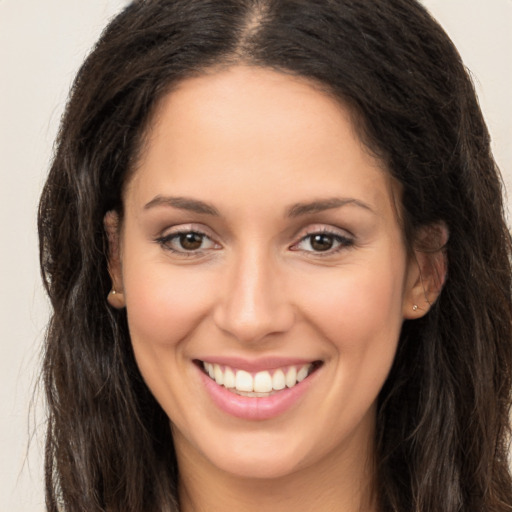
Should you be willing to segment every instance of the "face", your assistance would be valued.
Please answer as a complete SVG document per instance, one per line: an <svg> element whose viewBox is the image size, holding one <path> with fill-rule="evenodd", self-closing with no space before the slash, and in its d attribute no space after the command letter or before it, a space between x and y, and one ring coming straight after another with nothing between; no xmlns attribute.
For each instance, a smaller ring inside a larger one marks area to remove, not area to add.
<svg viewBox="0 0 512 512"><path fill-rule="evenodd" d="M261 68L237 67L186 80L162 101L138 167L124 193L125 214L119 236L119 248L111 262L117 294L110 303L126 307L135 357L147 385L170 418L178 455L234 474L259 477L275 477L332 460L356 458L371 442L374 432L376 399L393 362L403 318L413 314L412 295L418 280L417 265L409 262L397 217L394 187L384 167L367 152L355 133L348 111L332 98L304 80Z"/></svg>

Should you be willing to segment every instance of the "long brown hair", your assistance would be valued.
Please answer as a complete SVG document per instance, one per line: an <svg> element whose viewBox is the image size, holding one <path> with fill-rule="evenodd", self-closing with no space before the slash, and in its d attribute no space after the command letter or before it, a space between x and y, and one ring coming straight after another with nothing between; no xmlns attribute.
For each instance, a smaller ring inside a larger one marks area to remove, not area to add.
<svg viewBox="0 0 512 512"><path fill-rule="evenodd" d="M398 512L512 511L512 484L507 462L512 369L510 236L504 221L500 176L490 151L490 139L469 77L450 39L416 0L140 0L134 2L110 23L76 78L59 133L54 160L41 199L38 222L42 273L53 311L46 338L43 373L49 409L46 460L47 510L131 512L178 510L177 493L178 471L168 419L148 390L135 364L124 311L111 310L105 301L110 288L103 217L111 209L122 215L121 191L143 145L145 129L159 99L179 81L217 65L241 63L267 67L310 78L323 85L353 110L362 139L385 163L401 186L404 234L411 246L420 227L443 222L451 233L447 244L448 276L441 296L424 318L404 323L394 366L379 396L377 454L380 509Z"/></svg>

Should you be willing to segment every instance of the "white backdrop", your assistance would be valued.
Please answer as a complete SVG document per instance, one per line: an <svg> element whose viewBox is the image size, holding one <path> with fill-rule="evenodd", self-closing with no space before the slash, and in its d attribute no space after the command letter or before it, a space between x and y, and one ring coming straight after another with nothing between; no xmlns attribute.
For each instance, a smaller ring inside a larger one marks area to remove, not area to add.
<svg viewBox="0 0 512 512"><path fill-rule="evenodd" d="M44 512L41 456L44 431L44 412L33 395L38 369L40 347L47 315L47 303L40 284L35 223L38 197L47 171L53 142L70 84L82 60L109 18L126 4L128 0L0 0L0 384L0 512ZM423 0L425 4L444 26L455 42L474 77L479 97L493 137L493 148L508 187L512 191L512 82L512 0Z"/></svg>

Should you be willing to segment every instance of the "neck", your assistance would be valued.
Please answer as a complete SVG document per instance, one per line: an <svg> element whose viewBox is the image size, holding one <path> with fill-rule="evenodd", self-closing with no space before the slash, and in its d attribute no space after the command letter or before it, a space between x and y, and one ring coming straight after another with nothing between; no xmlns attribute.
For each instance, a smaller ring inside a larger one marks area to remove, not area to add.
<svg viewBox="0 0 512 512"><path fill-rule="evenodd" d="M328 454L317 463L281 477L269 479L241 477L218 469L203 459L198 461L178 452L180 472L179 493L181 512L224 512L228 510L236 510L240 512L261 512L261 510L271 510L275 512L308 512L312 510L319 512L377 512L377 502L374 490L375 486L375 468L373 460L374 447L373 443L362 451L360 443L357 449L341 448Z"/></svg>

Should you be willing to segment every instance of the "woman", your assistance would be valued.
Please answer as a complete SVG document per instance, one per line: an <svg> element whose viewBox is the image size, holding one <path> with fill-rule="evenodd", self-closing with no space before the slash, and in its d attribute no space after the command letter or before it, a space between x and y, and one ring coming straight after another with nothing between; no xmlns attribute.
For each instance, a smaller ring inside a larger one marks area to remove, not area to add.
<svg viewBox="0 0 512 512"><path fill-rule="evenodd" d="M499 175L489 150L489 137L468 76L451 41L418 3L408 0L365 1L205 0L135 1L111 23L79 73L62 123L56 155L41 201L39 222L43 273L54 311L48 332L44 372L50 411L47 445L47 502L49 510L244 510L444 511L509 510L512 505L507 449L511 378L510 238L503 218Z"/></svg>

